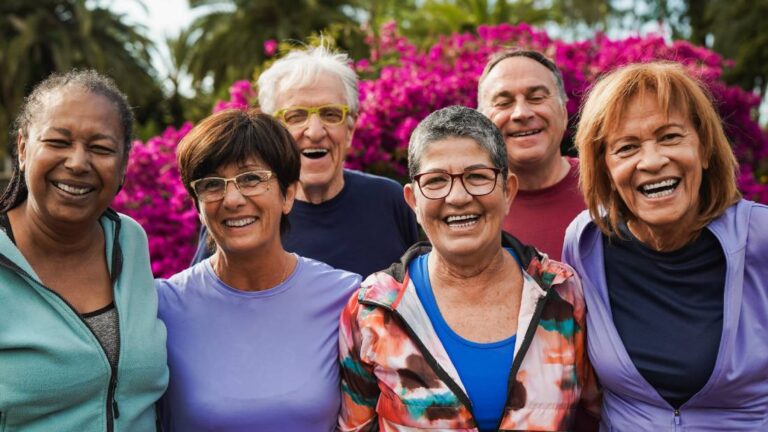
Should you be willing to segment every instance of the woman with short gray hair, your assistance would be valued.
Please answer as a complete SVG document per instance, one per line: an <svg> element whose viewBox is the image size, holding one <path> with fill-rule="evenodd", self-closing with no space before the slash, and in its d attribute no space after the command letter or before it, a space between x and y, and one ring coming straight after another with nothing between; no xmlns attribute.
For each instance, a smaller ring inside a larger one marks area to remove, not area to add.
<svg viewBox="0 0 768 432"><path fill-rule="evenodd" d="M552 260L502 231L502 222L517 191L516 177L509 174L504 139L490 120L473 109L455 106L439 110L422 121L411 136L408 161L411 180L404 188L404 195L430 240L412 246L397 264L368 278L342 312L340 331L343 402L338 427L344 431L371 430L395 431L405 428L453 430L594 430L598 398L597 387L585 352L585 307L580 284L570 267Z"/></svg>

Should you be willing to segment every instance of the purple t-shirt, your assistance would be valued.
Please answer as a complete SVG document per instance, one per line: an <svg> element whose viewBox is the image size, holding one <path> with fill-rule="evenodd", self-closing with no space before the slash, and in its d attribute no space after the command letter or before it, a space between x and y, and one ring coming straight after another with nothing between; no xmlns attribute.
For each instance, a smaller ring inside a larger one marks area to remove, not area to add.
<svg viewBox="0 0 768 432"><path fill-rule="evenodd" d="M335 427L340 404L338 361L338 322L341 309L360 284L360 275L334 269L320 261L299 257L296 269L282 284L264 291L246 292L229 287L215 275L208 259L166 280L156 279L159 298L159 316L165 323L168 333L167 341L170 382L160 407L165 431L328 431Z"/></svg>

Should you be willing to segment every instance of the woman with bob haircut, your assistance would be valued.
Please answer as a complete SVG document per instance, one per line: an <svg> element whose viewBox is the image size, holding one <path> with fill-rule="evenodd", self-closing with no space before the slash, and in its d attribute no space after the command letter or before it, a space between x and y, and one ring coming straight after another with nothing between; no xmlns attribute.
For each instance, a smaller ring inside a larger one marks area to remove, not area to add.
<svg viewBox="0 0 768 432"><path fill-rule="evenodd" d="M300 166L298 147L288 132L275 118L254 111L226 110L208 117L189 132L179 144L177 154L182 179L216 248L212 256L166 280L157 280L160 318L167 324L170 379L169 388L160 406L165 431L215 430L220 431L293 430L328 431L334 428L340 404L337 352L338 316L347 298L359 286L360 276L284 251L280 237L288 228L286 215L294 202Z"/></svg>
<svg viewBox="0 0 768 432"><path fill-rule="evenodd" d="M111 79L92 70L75 70L62 74L53 74L38 84L27 97L14 126L13 175L0 201L0 431L75 431L144 432L157 428L156 404L168 384L164 325L157 318L157 297L153 284L146 234L136 221L109 208L123 181L132 143L133 114L126 98Z"/></svg>
<svg viewBox="0 0 768 432"><path fill-rule="evenodd" d="M768 207L742 199L736 185L737 163L706 89L676 63L651 63L627 66L605 76L594 86L582 108L576 140L581 162L580 184L588 207L567 229L563 258L581 275L588 311L588 352L604 391L601 430L666 431L752 431L768 429L768 337Z"/></svg>

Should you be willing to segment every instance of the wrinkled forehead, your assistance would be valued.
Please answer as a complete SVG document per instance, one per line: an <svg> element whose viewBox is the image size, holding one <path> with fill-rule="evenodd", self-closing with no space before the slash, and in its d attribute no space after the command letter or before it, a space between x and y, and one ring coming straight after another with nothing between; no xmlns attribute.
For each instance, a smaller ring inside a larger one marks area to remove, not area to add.
<svg viewBox="0 0 768 432"><path fill-rule="evenodd" d="M553 95L558 94L557 82L553 72L540 63L527 57L510 57L499 62L488 74L480 84L480 91L486 98L492 98L504 93L523 93L533 88L544 87Z"/></svg>
<svg viewBox="0 0 768 432"><path fill-rule="evenodd" d="M30 128L40 131L53 127L60 129L71 130L76 128L108 136L120 144L124 139L124 131L118 108L108 97L80 86L65 86L50 91L40 97L37 105L33 109L24 133L29 133Z"/></svg>
<svg viewBox="0 0 768 432"><path fill-rule="evenodd" d="M642 103L652 101L655 105L657 112L664 114L667 119L673 116L678 116L691 120L690 110L687 106L685 98L683 93L672 89L667 92L660 92L650 86L644 85L640 85L622 95L622 97L617 97L607 103L606 108L606 113L603 126L602 136L609 140L613 136L619 133L627 118L628 113L630 109L637 106Z"/></svg>
<svg viewBox="0 0 768 432"><path fill-rule="evenodd" d="M476 165L493 166L490 152L474 138L469 136L451 135L436 138L423 142L421 151L417 153L418 163L422 170L433 168L445 168L441 166L446 163L451 163L459 165L463 168Z"/></svg>
<svg viewBox="0 0 768 432"><path fill-rule="evenodd" d="M276 89L276 99L278 102L278 108L282 108L289 105L313 106L331 103L346 103L346 93L342 82L340 78L332 73L320 70L313 69L311 70L304 70L293 73L280 80Z"/></svg>
<svg viewBox="0 0 768 432"><path fill-rule="evenodd" d="M70 84L64 86L52 89L46 92L41 95L38 102L39 106L32 112L32 118L33 120L42 114L50 114L58 112L76 113L91 107L97 107L106 116L113 116L119 119L119 114L118 109L115 105L107 96L91 90L79 85Z"/></svg>

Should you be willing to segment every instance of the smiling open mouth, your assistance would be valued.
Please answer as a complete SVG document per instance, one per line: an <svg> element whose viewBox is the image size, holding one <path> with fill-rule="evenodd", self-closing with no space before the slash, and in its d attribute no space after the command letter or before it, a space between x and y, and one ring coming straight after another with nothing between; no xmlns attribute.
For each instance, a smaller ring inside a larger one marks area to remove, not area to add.
<svg viewBox="0 0 768 432"><path fill-rule="evenodd" d="M69 194L81 196L93 190L93 188L89 187L81 187L73 186L58 182L54 182L53 185L57 188Z"/></svg>
<svg viewBox="0 0 768 432"><path fill-rule="evenodd" d="M479 215L475 214L471 214L467 215L459 215L449 216L443 220L452 228L464 228L469 227L477 223L479 219Z"/></svg>
<svg viewBox="0 0 768 432"><path fill-rule="evenodd" d="M224 221L224 225L228 227L243 227L251 224L255 222L257 218L253 217L245 217L247 218L235 219L228 219Z"/></svg>
<svg viewBox="0 0 768 432"><path fill-rule="evenodd" d="M305 157L306 157L310 159L318 159L323 157L327 155L328 154L328 150L327 149L317 148L309 148L301 151L301 154Z"/></svg>
<svg viewBox="0 0 768 432"><path fill-rule="evenodd" d="M681 179L677 178L675 179L669 179L653 183L642 185L638 189L643 195L649 198L658 198L671 195L680 183Z"/></svg>
<svg viewBox="0 0 768 432"><path fill-rule="evenodd" d="M524 137L534 135L539 133L543 130L541 129L536 129L532 130L524 131L512 133L509 135L516 138L519 137Z"/></svg>

